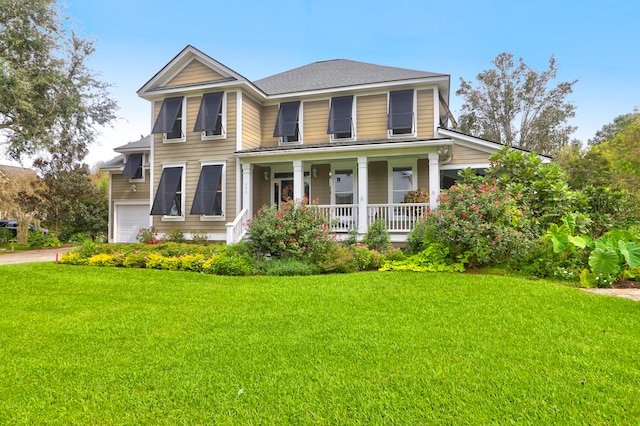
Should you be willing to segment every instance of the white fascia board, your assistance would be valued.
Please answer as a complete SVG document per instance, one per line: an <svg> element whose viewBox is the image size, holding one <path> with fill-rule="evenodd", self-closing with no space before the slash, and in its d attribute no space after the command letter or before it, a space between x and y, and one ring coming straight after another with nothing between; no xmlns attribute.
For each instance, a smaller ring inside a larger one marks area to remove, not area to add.
<svg viewBox="0 0 640 426"><path fill-rule="evenodd" d="M455 170L468 168L477 169L486 168L490 167L490 162L485 162L487 163L466 163L451 165L452 164L444 165L440 165L440 169L443 170Z"/></svg>
<svg viewBox="0 0 640 426"><path fill-rule="evenodd" d="M253 91L264 97L264 93L243 76L195 48L189 45L184 49L157 73L136 92L141 97L147 99L151 93L165 92L163 90L157 91L153 89L156 86L160 86L170 81L186 67L192 60L196 59L213 70L227 78L232 78L235 80L228 83L236 84L242 83L247 85ZM170 92L175 92L175 89L166 89Z"/></svg>
<svg viewBox="0 0 640 426"><path fill-rule="evenodd" d="M332 94L330 95L334 97L337 93L378 89L385 89L387 92L390 88L409 85L412 86L423 84L439 85L436 83L445 82L449 84L449 76L443 76L441 77L431 77L416 79L410 79L387 82L374 83L330 88L299 92L293 92L267 96L267 100L277 100L285 98Z"/></svg>
<svg viewBox="0 0 640 426"><path fill-rule="evenodd" d="M447 129L438 128L438 134L454 139L457 144L489 153L494 153L504 148L504 145L478 138L472 136L446 130ZM541 154L537 154L544 164L552 161L552 158ZM531 152L524 150L520 150L524 152ZM512 149L518 149L517 147Z"/></svg>
<svg viewBox="0 0 640 426"><path fill-rule="evenodd" d="M227 91L232 91L232 89L247 89L256 99L265 99L265 95L261 91L257 90L255 86L248 82L244 81L239 82L234 80L235 81L215 82L211 82L203 84L175 87L156 89L143 93L139 93L139 96L144 99L151 101L164 99L166 95L181 96L199 95L203 92L220 89L224 89Z"/></svg>
<svg viewBox="0 0 640 426"><path fill-rule="evenodd" d="M438 134L448 138L454 139L458 143L465 146L475 148L483 147L486 152L494 152L503 148L504 145L482 139L472 136L446 130L447 129L438 128L437 130Z"/></svg>
<svg viewBox="0 0 640 426"><path fill-rule="evenodd" d="M236 153L231 156L241 158L249 162L253 159L263 162L268 157L301 156L320 156L328 158L338 158L343 156L342 153L349 152L377 152L382 151L432 148L436 148L444 146L450 146L455 143L450 140L426 140L422 141L393 142L382 144L369 144L355 145L333 146L318 148L313 147L281 150L263 151L240 153Z"/></svg>

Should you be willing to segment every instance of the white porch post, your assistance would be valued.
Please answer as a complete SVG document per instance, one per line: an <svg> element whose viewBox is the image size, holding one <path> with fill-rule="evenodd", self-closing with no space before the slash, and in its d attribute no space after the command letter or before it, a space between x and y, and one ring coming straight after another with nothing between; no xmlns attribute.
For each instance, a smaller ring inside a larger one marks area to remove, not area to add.
<svg viewBox="0 0 640 426"><path fill-rule="evenodd" d="M438 205L438 200L440 193L440 180L439 157L439 152L431 152L428 154L429 164L429 194L430 208L435 209Z"/></svg>
<svg viewBox="0 0 640 426"><path fill-rule="evenodd" d="M293 196L294 200L299 201L303 199L304 193L304 176L302 162L301 160L293 160L294 188L294 192Z"/></svg>
<svg viewBox="0 0 640 426"><path fill-rule="evenodd" d="M368 227L367 213L368 199L368 161L367 157L358 157L358 192L357 190L358 198L358 234L366 234Z"/></svg>
<svg viewBox="0 0 640 426"><path fill-rule="evenodd" d="M247 209L250 215L252 214L253 184L252 186L253 175L253 171L254 167L253 164L247 163L242 163L242 207ZM241 213L238 210L237 214Z"/></svg>

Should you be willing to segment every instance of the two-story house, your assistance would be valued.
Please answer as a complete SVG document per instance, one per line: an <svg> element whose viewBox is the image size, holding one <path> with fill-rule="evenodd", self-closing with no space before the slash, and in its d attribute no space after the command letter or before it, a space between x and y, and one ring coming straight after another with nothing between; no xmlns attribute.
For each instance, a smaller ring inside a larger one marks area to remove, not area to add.
<svg viewBox="0 0 640 426"><path fill-rule="evenodd" d="M260 207L305 197L316 202L332 222L335 232L342 233L355 229L363 236L374 219L384 218L393 241L401 243L424 209L436 206L440 189L449 186L461 168L483 169L489 165L489 156L503 145L446 129L451 116L449 111L450 75L384 66L341 59L317 62L253 82L189 45L138 90L138 95L149 101L151 136L115 149L123 155L104 166L111 174L109 239L116 242L133 241L139 228L153 225L162 234L177 228L187 235L194 231L206 232L211 240L235 242L242 237L245 224ZM429 203L404 203L405 194L420 187L429 193Z"/></svg>

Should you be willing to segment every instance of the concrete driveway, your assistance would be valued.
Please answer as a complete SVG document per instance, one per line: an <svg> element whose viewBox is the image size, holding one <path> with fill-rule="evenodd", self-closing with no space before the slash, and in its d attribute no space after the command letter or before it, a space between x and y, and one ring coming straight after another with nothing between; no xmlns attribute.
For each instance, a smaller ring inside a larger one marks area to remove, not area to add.
<svg viewBox="0 0 640 426"><path fill-rule="evenodd" d="M40 262L56 262L56 256L60 256L65 253L74 249L74 247L60 247L58 248L52 248L33 250L12 252L10 251L0 251L0 265L27 263Z"/></svg>

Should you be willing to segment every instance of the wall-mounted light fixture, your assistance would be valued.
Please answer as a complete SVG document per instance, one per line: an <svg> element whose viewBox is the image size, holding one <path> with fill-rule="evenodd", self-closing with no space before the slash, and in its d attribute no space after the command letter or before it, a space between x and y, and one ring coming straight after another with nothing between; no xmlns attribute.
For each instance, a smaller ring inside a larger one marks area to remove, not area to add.
<svg viewBox="0 0 640 426"><path fill-rule="evenodd" d="M317 178L318 172L317 168L315 166L312 170L312 174L314 178Z"/></svg>
<svg viewBox="0 0 640 426"><path fill-rule="evenodd" d="M135 193L136 191L137 193L137 188L136 184L133 184L131 187L131 191Z"/></svg>
<svg viewBox="0 0 640 426"><path fill-rule="evenodd" d="M268 181L269 179L269 173L268 171L264 171L263 175L265 180Z"/></svg>

